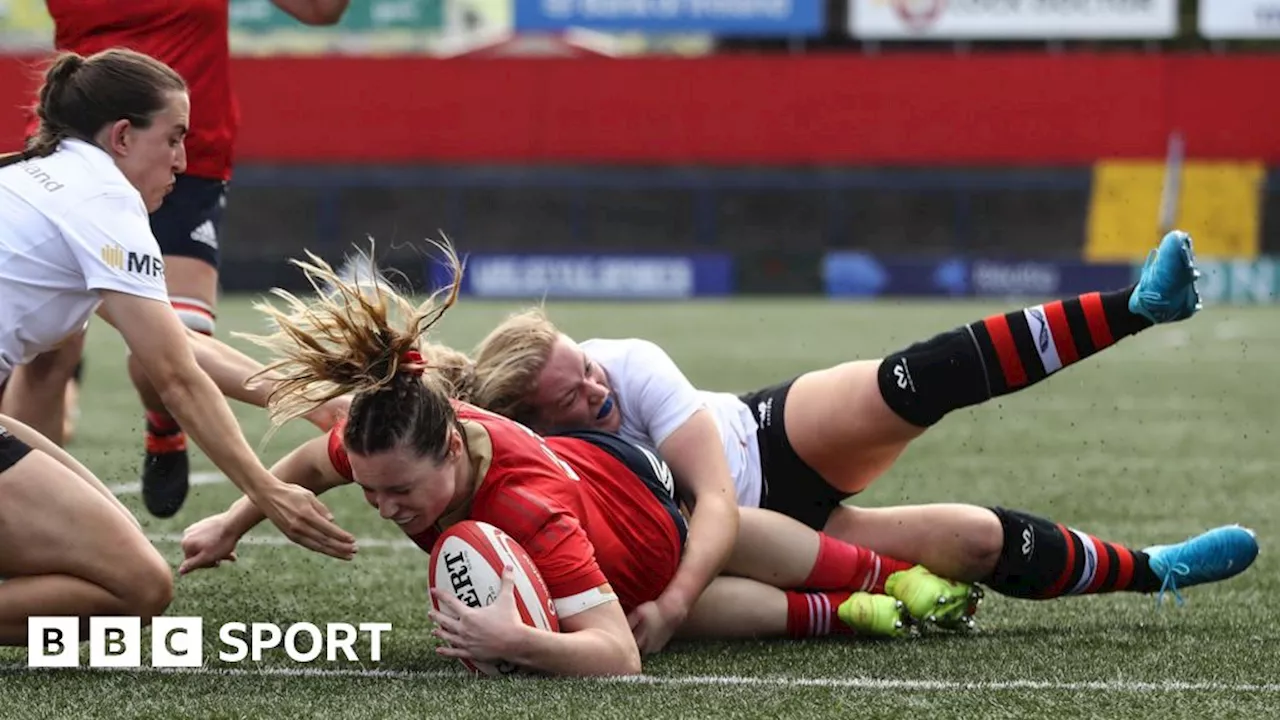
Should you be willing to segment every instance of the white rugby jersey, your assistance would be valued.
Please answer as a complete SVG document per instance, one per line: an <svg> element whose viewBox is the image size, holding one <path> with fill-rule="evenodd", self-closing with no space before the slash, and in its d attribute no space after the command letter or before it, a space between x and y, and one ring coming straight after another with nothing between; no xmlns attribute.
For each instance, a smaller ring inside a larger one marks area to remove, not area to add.
<svg viewBox="0 0 1280 720"><path fill-rule="evenodd" d="M758 507L761 493L762 475L756 422L750 410L736 395L695 389L665 351L650 341L639 339L590 339L579 344L586 356L604 370L622 418L619 436L657 451L658 447L700 408L707 408L717 424L729 469L735 485L738 506Z"/></svg>
<svg viewBox="0 0 1280 720"><path fill-rule="evenodd" d="M14 367L54 348L85 326L101 301L100 290L112 290L168 303L161 252L151 230L144 200L104 150L83 141L66 139L50 157L27 160L0 169L0 383L9 377Z"/></svg>

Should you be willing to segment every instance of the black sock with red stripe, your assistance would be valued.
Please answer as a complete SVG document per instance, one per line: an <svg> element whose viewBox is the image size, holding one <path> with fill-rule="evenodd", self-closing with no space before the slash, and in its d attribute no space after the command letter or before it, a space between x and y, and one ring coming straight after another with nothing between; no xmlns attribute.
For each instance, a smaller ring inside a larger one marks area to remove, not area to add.
<svg viewBox="0 0 1280 720"><path fill-rule="evenodd" d="M1159 590L1162 582L1151 569L1145 553L1099 539L1076 530L1027 513L992 507L1003 527L1004 541L1002 552L990 577L979 582L1002 594L1025 599L1048 599L1069 595L1127 592L1149 593Z"/></svg>
<svg viewBox="0 0 1280 720"><path fill-rule="evenodd" d="M145 412L146 426L144 438L145 451L150 454L161 454L186 451L186 436L174 418L166 412L149 410Z"/></svg>
<svg viewBox="0 0 1280 720"><path fill-rule="evenodd" d="M146 423L144 442L146 453L153 455L170 453L187 452L186 435L175 419L165 411L147 410L145 415ZM189 329L206 336L212 336L215 328L215 317L210 306L194 299L171 297L171 304L183 322Z"/></svg>
<svg viewBox="0 0 1280 720"><path fill-rule="evenodd" d="M1021 390L1152 325L1151 321L1128 310L1132 287L1113 292L1096 292L987 318L939 335L883 359L878 374L881 393L890 408L909 423L927 428L952 411Z"/></svg>

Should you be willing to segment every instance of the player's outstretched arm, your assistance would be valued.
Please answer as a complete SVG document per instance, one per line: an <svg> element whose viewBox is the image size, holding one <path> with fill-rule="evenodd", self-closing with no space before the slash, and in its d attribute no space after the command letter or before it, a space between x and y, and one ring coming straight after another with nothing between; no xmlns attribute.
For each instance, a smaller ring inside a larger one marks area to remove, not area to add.
<svg viewBox="0 0 1280 720"><path fill-rule="evenodd" d="M184 328L169 304L156 300L104 289L102 295L107 314L152 381L165 405L189 434L220 470L243 492L292 540L310 549L341 558L350 558L354 537L333 523L332 516L313 494L281 482L264 467L247 442L225 399L209 377L196 363Z"/></svg>
<svg viewBox="0 0 1280 720"><path fill-rule="evenodd" d="M185 574L197 569L215 567L225 560L235 561L236 557L235 548L240 539L266 517L247 497L241 497L225 511L199 521L188 527L183 536L184 561L179 568L179 574ZM328 436L319 436L301 445L272 466L271 472L282 481L305 488L318 495L332 488L350 482L334 469L327 452Z"/></svg>
<svg viewBox="0 0 1280 720"><path fill-rule="evenodd" d="M604 676L635 675L641 672L640 654L620 604L613 600L560 619L560 633L529 627L521 621L514 597L514 582L510 573L506 571L498 597L492 604L473 609L449 593L431 590L441 609L428 613L437 626L433 633L448 644L439 646L436 651L443 656L484 662L507 661L539 672L564 676ZM606 594L613 594L608 585L600 589Z"/></svg>

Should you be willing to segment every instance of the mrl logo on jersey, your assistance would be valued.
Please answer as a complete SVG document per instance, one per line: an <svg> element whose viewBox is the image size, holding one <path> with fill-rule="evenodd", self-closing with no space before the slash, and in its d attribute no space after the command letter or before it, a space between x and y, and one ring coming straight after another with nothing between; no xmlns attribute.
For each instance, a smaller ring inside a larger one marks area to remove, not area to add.
<svg viewBox="0 0 1280 720"><path fill-rule="evenodd" d="M218 638L222 645L217 658L223 662L262 661L265 650L282 649L293 662L310 663L324 657L329 662L336 662L340 657L350 662L381 661L382 635L393 628L390 623L327 623L323 629L310 622L293 623L283 630L276 623L260 622L251 623L229 622L219 627ZM88 625L89 667L138 668L142 663L143 634L140 617L91 617ZM81 659L80 619L76 617L34 616L28 619L28 666L51 668L79 667ZM204 662L204 630L202 617L160 617L152 619L149 661L152 667L201 667Z"/></svg>
<svg viewBox="0 0 1280 720"><path fill-rule="evenodd" d="M118 245L109 245L102 248L101 257L104 263L115 269L154 278L163 278L165 269L163 260L155 256L126 250Z"/></svg>

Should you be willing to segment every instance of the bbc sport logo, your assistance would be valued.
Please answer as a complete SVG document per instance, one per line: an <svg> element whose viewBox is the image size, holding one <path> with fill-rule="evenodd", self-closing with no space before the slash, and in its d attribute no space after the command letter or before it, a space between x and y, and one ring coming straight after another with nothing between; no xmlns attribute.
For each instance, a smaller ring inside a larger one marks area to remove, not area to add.
<svg viewBox="0 0 1280 720"><path fill-rule="evenodd" d="M327 623L323 629L309 622L293 623L285 629L274 623L229 622L220 626L218 659L224 663L260 662L268 650L281 650L296 663L316 662L323 656L325 661L377 662L381 661L383 633L391 632L391 623ZM89 668L137 668L142 666L143 631L140 617L101 616L89 618ZM73 668L81 666L81 621L75 616L35 616L28 620L28 668ZM161 617L151 620L150 666L157 668L194 668L203 666L205 645L203 617Z"/></svg>

